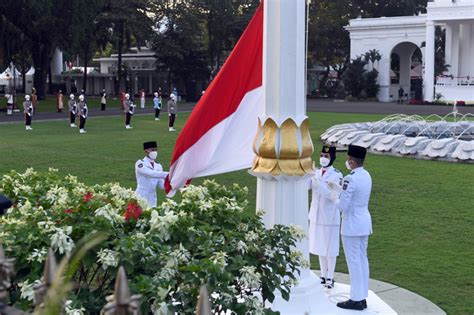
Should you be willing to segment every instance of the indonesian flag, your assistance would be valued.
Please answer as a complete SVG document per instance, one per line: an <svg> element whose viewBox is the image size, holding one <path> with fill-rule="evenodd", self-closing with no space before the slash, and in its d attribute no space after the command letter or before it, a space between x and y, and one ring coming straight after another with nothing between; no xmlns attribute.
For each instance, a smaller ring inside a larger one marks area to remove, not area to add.
<svg viewBox="0 0 474 315"><path fill-rule="evenodd" d="M165 189L169 197L173 196L177 189L181 188L192 178L207 176L243 169L251 167L254 156L252 144L258 128L258 118L263 112L262 61L263 41L263 5L261 4L257 9L252 19L220 71L195 107L178 138L173 152L169 174L165 181Z"/></svg>

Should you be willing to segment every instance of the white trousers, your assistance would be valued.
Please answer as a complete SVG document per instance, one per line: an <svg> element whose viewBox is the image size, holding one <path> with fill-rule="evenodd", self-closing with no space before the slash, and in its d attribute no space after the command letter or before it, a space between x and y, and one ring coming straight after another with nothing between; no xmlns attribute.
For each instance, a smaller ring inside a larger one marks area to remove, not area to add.
<svg viewBox="0 0 474 315"><path fill-rule="evenodd" d="M360 301L366 299L368 295L369 265L367 256L368 236L344 236L343 234L342 238L344 251L349 272L351 286L350 295L350 299L354 301Z"/></svg>
<svg viewBox="0 0 474 315"><path fill-rule="evenodd" d="M321 273L321 277L328 279L334 279L334 274L336 263L336 261L337 257L319 256L319 260Z"/></svg>
<svg viewBox="0 0 474 315"><path fill-rule="evenodd" d="M136 193L141 197L146 200L149 208L156 207L157 205L157 196L156 192L151 192L145 191L139 188L137 188Z"/></svg>

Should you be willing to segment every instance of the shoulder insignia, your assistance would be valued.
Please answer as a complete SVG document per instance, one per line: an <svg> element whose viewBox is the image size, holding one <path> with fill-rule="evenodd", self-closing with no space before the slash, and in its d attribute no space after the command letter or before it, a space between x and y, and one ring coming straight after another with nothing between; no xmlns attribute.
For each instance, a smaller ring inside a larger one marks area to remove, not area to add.
<svg viewBox="0 0 474 315"><path fill-rule="evenodd" d="M138 164L138 168L142 168L143 167L143 163L139 163L141 164Z"/></svg>
<svg viewBox="0 0 474 315"><path fill-rule="evenodd" d="M349 182L348 180L344 180L343 183L343 190L346 190L348 186Z"/></svg>
<svg viewBox="0 0 474 315"><path fill-rule="evenodd" d="M349 175L352 175L356 172L353 171L351 171Z"/></svg>

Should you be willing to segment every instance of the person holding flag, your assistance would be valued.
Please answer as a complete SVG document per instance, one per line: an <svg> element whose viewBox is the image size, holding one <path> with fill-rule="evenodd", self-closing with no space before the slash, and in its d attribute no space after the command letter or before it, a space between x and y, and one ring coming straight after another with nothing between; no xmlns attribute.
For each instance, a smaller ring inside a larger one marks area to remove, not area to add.
<svg viewBox="0 0 474 315"><path fill-rule="evenodd" d="M157 201L156 189L159 188L164 189L164 180L168 173L163 171L162 165L156 162L157 154L157 141L151 141L143 143L143 149L146 156L142 159L138 160L135 164L135 170L137 185L136 194L146 200L148 207L156 207Z"/></svg>

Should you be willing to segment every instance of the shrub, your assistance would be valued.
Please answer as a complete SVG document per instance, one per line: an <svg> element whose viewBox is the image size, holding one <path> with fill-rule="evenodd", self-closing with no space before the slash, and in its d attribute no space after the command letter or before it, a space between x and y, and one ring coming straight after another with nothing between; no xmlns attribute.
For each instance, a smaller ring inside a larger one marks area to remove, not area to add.
<svg viewBox="0 0 474 315"><path fill-rule="evenodd" d="M141 307L143 313L162 312L194 313L200 284L207 284L215 311L232 311L238 314L271 313L253 293L259 291L264 300L273 300L274 290L280 290L283 297L289 297L290 287L295 283L295 274L304 262L300 253L293 248L302 235L300 228L277 225L271 229L265 229L260 216L247 211L246 189L236 185L228 188L206 180L202 186L189 186L183 189L181 201L167 200L156 208L145 209L143 201L137 198L134 192L115 183L91 186L83 185L73 176L60 177L55 169L42 173L29 169L21 174L13 171L2 177L0 191L16 203L0 221L0 240L10 257L15 257L17 272L11 297L13 303L26 309L32 309L32 286L40 279L47 248L52 247L58 257L68 255L79 240L95 231L105 231L110 237L85 256L73 278L77 286L68 299L68 312L96 314L105 303L105 297L112 292L115 274L119 265L124 266L130 280L131 292L142 294Z"/></svg>

